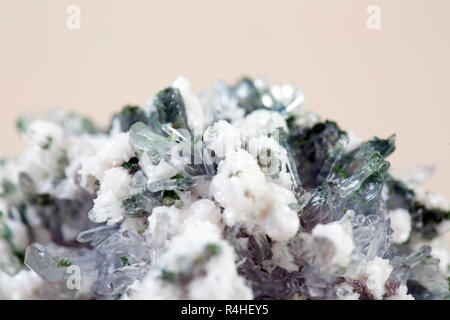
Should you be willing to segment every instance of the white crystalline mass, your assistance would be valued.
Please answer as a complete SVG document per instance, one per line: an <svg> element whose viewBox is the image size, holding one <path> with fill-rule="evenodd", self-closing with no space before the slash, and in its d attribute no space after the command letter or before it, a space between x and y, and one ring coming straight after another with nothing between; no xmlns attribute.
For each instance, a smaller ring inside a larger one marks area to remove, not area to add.
<svg viewBox="0 0 450 320"><path fill-rule="evenodd" d="M63 129L59 126L51 122L47 121L39 120L34 120L30 125L25 134L26 141L35 146L42 149L46 150L54 148L60 146L62 142L64 137L64 133Z"/></svg>
<svg viewBox="0 0 450 320"><path fill-rule="evenodd" d="M440 209L444 211L450 211L450 201L442 195L436 192L424 192L426 193L422 193L420 198L419 199L423 201L428 208L435 208Z"/></svg>
<svg viewBox="0 0 450 320"><path fill-rule="evenodd" d="M244 214L248 214L254 211L262 204L258 201L265 195L266 188L265 187L266 182L265 178L254 158L246 150L241 149L229 153L226 159L220 162L218 166L218 173L213 179L210 188L212 193L217 201L230 211L238 211ZM238 222L232 219L238 217L232 214L229 218L225 218L227 223L233 224Z"/></svg>
<svg viewBox="0 0 450 320"><path fill-rule="evenodd" d="M406 285L400 285L399 290L398 288L398 293L395 295L387 298L387 300L414 300L414 298L411 294L407 294L407 291L408 289Z"/></svg>
<svg viewBox="0 0 450 320"><path fill-rule="evenodd" d="M163 206L156 207L152 210L152 214L148 219L148 228L145 233L152 238L156 245L163 246L174 236L175 236L193 224L199 222L208 222L218 227L222 227L222 224L220 212L212 200L205 199L201 199L184 208L177 208L174 206L169 207Z"/></svg>
<svg viewBox="0 0 450 320"><path fill-rule="evenodd" d="M37 299L41 298L39 295L39 290L46 285L45 281L34 272L25 270L21 270L20 272L14 275L10 275L5 272L0 271L0 300L24 300Z"/></svg>
<svg viewBox="0 0 450 320"><path fill-rule="evenodd" d="M346 282L344 282L336 286L336 292L338 300L358 300L360 296L358 293L355 293L352 286Z"/></svg>
<svg viewBox="0 0 450 320"><path fill-rule="evenodd" d="M130 159L134 154L129 143L129 133L119 133L112 138L95 153L95 154L81 162L81 169L77 172L80 174L82 187L93 193L96 189L96 181L101 181L103 178L107 170L119 166Z"/></svg>
<svg viewBox="0 0 450 320"><path fill-rule="evenodd" d="M126 170L120 167L115 167L104 171L100 184L100 188L97 194L97 198L94 201L94 206L89 217L93 221L99 223L106 221L109 225L113 225L119 222L123 219L122 198L126 197L130 192L130 183L131 177L126 171Z"/></svg>
<svg viewBox="0 0 450 320"><path fill-rule="evenodd" d="M10 261L12 253L12 251L8 243L5 239L0 239L0 266L6 266L12 261Z"/></svg>
<svg viewBox="0 0 450 320"><path fill-rule="evenodd" d="M252 290L245 285L244 279L237 274L233 249L226 241L222 239L220 229L213 224L206 221L193 221L179 236L170 241L165 252L159 258L152 271L140 282L136 282L129 288L128 295L123 299L244 299L252 299ZM176 275L185 271L184 269L194 263L203 254L208 245L218 246L220 252L215 256L210 257L200 268L199 274L193 278L187 286L187 291L182 290L173 283L161 279L162 270L169 270Z"/></svg>
<svg viewBox="0 0 450 320"><path fill-rule="evenodd" d="M28 245L30 239L27 230L26 225L19 221L10 219L9 220L8 218L6 223L11 232L12 236L11 240L16 249L22 250L25 250Z"/></svg>
<svg viewBox="0 0 450 320"><path fill-rule="evenodd" d="M247 147L248 151L259 163L261 169L269 181L280 185L288 189L291 189L292 185L291 175L287 169L287 165L288 161L287 156L287 152L274 138L263 135L256 137L249 138Z"/></svg>
<svg viewBox="0 0 450 320"><path fill-rule="evenodd" d="M205 131L203 135L203 140L208 150L214 151L215 155L220 158L224 158L227 152L234 151L241 147L240 131L226 121L220 120L212 126L208 127Z"/></svg>
<svg viewBox="0 0 450 320"><path fill-rule="evenodd" d="M275 240L283 241L292 238L297 232L299 228L298 213L288 205L295 204L294 199L296 198L291 191L272 183L267 184L266 198L263 202L265 208L258 212L259 218L263 218L264 230L268 236Z"/></svg>
<svg viewBox="0 0 450 320"><path fill-rule="evenodd" d="M343 223L337 222L326 224L318 224L312 231L312 235L315 237L322 237L327 239L331 241L334 246L336 251L331 262L341 267L347 267L350 261L351 257L354 247L352 236L352 228L348 221L344 221Z"/></svg>
<svg viewBox="0 0 450 320"><path fill-rule="evenodd" d="M408 240L411 230L411 217L408 211L399 207L398 209L392 210L388 212L389 217L391 222L391 227L393 231L392 238L393 243L402 243Z"/></svg>
<svg viewBox="0 0 450 320"><path fill-rule="evenodd" d="M196 201L189 206L186 211L185 216L185 220L183 224L188 225L192 223L199 222L204 222L206 221L220 228L223 227L221 218L220 211L217 207L213 201L206 199L202 199L197 201Z"/></svg>
<svg viewBox="0 0 450 320"><path fill-rule="evenodd" d="M262 232L279 241L287 240L294 236L298 229L299 223L296 211L292 210L288 205L296 202L295 197L290 190L266 181L265 177L254 158L246 150L241 149L228 153L227 158L219 163L218 171L217 175L213 178L210 188L212 193L217 201L225 208L223 215L224 222L230 226L237 225L243 225L248 232L257 234Z"/></svg>
<svg viewBox="0 0 450 320"><path fill-rule="evenodd" d="M381 257L376 257L372 260L368 261L362 261L358 266L354 273L347 275L351 278L362 281L366 285L368 289L373 295L377 299L382 299L383 295L385 292L385 284L389 277L393 269L390 264L389 260L380 258Z"/></svg>
<svg viewBox="0 0 450 320"><path fill-rule="evenodd" d="M22 135L29 146L21 157L17 160L16 165L12 170L12 174L24 171L32 177L34 181L38 181L38 188L42 189L49 193L54 192L54 188L50 180L64 174L64 169L61 163L64 155L63 151L67 142L63 129L57 125L49 121L38 120L34 120Z"/></svg>
<svg viewBox="0 0 450 320"><path fill-rule="evenodd" d="M143 171L147 177L149 183L154 182L160 180L167 179L175 175L177 171L174 167L169 165L166 161L162 160L156 165L153 164L146 153L144 153L139 155L139 161L141 165Z"/></svg>
<svg viewBox="0 0 450 320"><path fill-rule="evenodd" d="M69 164L65 170L65 174L66 178L62 184L56 188L55 193L60 197L70 199L78 196L83 189L78 182L79 174L79 170L82 166L83 162L96 154L98 150L102 148L108 141L108 137L102 135L94 136L83 135L79 136L71 136L66 140L69 147L65 149L67 153L67 159L69 159Z"/></svg>

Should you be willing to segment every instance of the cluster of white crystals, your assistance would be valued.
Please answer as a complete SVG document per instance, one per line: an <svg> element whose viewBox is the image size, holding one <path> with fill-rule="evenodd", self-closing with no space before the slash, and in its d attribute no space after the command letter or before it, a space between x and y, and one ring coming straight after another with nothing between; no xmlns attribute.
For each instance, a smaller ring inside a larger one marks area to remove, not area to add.
<svg viewBox="0 0 450 320"><path fill-rule="evenodd" d="M299 227L299 221L296 211L290 208L288 204L296 204L296 199L292 192L288 189L267 181L256 161L247 151L241 149L227 153L226 159L219 163L217 175L213 178L210 188L212 194L218 203L224 208L223 219L227 226L241 225L251 234L266 233L271 239L280 241L288 240L295 235Z"/></svg>
<svg viewBox="0 0 450 320"><path fill-rule="evenodd" d="M115 115L108 130L99 129L87 119L59 111L51 112L46 120L22 118L18 126L28 147L20 157L2 160L0 171L0 299L74 298L126 299L383 299L446 298L445 288L450 266L449 220L431 215L450 211L449 201L437 195L425 193L418 185L424 178L411 176L394 179L383 172L381 156L391 140L380 147L374 142L364 143L352 133L346 138L331 125L303 107L303 92L286 85L269 87L263 80L243 80L232 88L218 82L212 93L199 96L193 93L187 80L181 76L150 101L145 109L128 106ZM68 287L66 272L71 265L81 268L80 288ZM408 198L403 190L398 195L390 185L397 181L416 194ZM430 227L427 219L436 219ZM425 212L433 217L425 219Z"/></svg>

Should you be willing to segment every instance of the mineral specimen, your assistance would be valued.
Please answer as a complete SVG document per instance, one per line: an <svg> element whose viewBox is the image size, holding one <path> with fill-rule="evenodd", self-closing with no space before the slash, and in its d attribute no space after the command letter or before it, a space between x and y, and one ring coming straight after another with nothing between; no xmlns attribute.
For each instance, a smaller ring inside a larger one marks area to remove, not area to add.
<svg viewBox="0 0 450 320"><path fill-rule="evenodd" d="M18 127L28 146L21 156L2 160L0 171L0 299L361 299L449 299L450 235L450 203L440 195L424 191L419 185L429 174L429 168L417 169L409 174L393 171L386 159L395 149L395 136L363 142L351 133L305 109L303 92L288 85L270 85L262 80L245 78L230 86L218 81L211 92L195 96L186 79L181 77L150 100L145 108L129 105L114 115L108 129L102 129L90 120L71 113L52 111L42 120L27 115L18 121Z"/></svg>

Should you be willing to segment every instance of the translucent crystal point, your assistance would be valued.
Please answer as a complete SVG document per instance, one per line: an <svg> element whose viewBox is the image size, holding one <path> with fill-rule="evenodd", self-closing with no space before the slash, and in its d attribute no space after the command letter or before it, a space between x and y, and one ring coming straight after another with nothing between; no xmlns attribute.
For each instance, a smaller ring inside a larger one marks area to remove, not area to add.
<svg viewBox="0 0 450 320"><path fill-rule="evenodd" d="M406 263L407 263L412 267L416 266L419 263L424 259L430 255L432 251L431 247L427 245L423 245L425 246L421 246L418 251L414 252L406 258Z"/></svg>
<svg viewBox="0 0 450 320"><path fill-rule="evenodd" d="M127 217L139 217L151 213L153 208L160 205L160 201L156 198L151 195L145 187L141 192L137 192L127 197L121 199L122 203L122 207L124 211L124 215Z"/></svg>
<svg viewBox="0 0 450 320"><path fill-rule="evenodd" d="M145 124L141 122L137 122L131 127L130 132L130 142L136 151L136 152L145 153L148 155L153 164L157 165L161 159L163 155L170 151L172 142L168 139L150 131Z"/></svg>
<svg viewBox="0 0 450 320"><path fill-rule="evenodd" d="M185 177L181 177L183 178L169 179L161 180L153 182L147 186L147 190L151 192L157 192L165 190L189 190L194 184L193 180L191 178Z"/></svg>
<svg viewBox="0 0 450 320"><path fill-rule="evenodd" d="M354 174L350 177L346 179L342 182L341 189L341 193L342 197L347 197L351 193L359 189L363 183L370 176L375 173L384 173L389 167L389 163L383 159L383 157L378 153L374 153L360 169Z"/></svg>
<svg viewBox="0 0 450 320"><path fill-rule="evenodd" d="M384 256L389 248L391 230L387 221L381 215L373 215L365 216L362 214L355 214L351 220L353 228L353 237L356 250L364 254L369 258L373 258L377 256L382 257Z"/></svg>
<svg viewBox="0 0 450 320"><path fill-rule="evenodd" d="M344 178L352 175L356 172L361 169L362 166L366 164L367 160L373 155L378 153L380 155L385 158L391 154L395 149L395 134L387 139L374 138L364 143L360 146L354 150L344 155L337 163L333 170Z"/></svg>
<svg viewBox="0 0 450 320"><path fill-rule="evenodd" d="M112 231L116 229L116 227L104 225L105 226L102 226L83 231L78 234L76 238L76 240L83 243L90 242L92 246L96 246L110 235Z"/></svg>
<svg viewBox="0 0 450 320"><path fill-rule="evenodd" d="M37 243L33 243L26 249L24 262L27 267L34 271L38 274L43 278L48 281L55 284L61 284L64 280L65 268L58 268L58 261L50 253L45 247Z"/></svg>

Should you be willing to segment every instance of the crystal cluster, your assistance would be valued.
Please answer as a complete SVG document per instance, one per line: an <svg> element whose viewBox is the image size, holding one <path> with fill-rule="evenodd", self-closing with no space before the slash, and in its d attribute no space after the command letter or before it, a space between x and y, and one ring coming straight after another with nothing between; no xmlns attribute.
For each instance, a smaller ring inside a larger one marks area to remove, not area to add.
<svg viewBox="0 0 450 320"><path fill-rule="evenodd" d="M411 172L393 171L386 159L395 150L395 136L360 141L354 134L304 108L304 93L289 85L270 85L262 80L245 78L230 86L219 81L209 93L193 94L186 79L179 77L167 88L157 93L144 109L130 104L114 115L108 129L102 129L87 118L61 111L52 111L43 119L23 117L16 123L28 147L21 156L2 160L0 170L0 299L395 299L449 299L450 233L450 206L448 200L437 194L424 191L419 185L430 173L429 168L417 168Z"/></svg>

